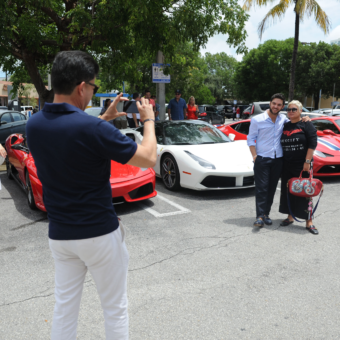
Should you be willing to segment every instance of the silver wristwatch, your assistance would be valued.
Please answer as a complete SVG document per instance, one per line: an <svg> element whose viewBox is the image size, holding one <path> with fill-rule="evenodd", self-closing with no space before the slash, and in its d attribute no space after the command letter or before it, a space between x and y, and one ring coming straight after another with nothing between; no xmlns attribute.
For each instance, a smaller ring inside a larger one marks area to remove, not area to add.
<svg viewBox="0 0 340 340"><path fill-rule="evenodd" d="M311 162L311 160L310 159L306 159L305 162L305 163L310 164Z"/></svg>

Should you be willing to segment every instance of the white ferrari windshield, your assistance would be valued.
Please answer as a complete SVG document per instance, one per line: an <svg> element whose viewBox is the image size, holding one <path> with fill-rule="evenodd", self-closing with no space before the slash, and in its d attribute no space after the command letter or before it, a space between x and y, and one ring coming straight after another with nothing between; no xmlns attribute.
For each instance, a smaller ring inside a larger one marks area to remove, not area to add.
<svg viewBox="0 0 340 340"><path fill-rule="evenodd" d="M230 142L230 139L216 128L212 126L205 124L191 124L183 122L178 124L170 124L164 127L164 133L165 141L167 145L187 145L210 144Z"/></svg>

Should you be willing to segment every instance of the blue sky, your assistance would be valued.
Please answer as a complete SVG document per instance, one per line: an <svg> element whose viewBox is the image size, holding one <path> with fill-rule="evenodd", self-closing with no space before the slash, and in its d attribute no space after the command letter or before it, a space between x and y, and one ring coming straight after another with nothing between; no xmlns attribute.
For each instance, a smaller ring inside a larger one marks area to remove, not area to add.
<svg viewBox="0 0 340 340"><path fill-rule="evenodd" d="M250 17L246 25L246 28L248 36L246 42L247 47L250 49L256 48L259 44L271 39L284 40L293 37L294 35L295 16L293 10L293 5L287 12L282 21L276 23L267 28L263 36L262 41L260 41L257 31L258 24L263 19L269 8L275 5L278 1L277 2L273 1L271 6L253 9L249 12ZM318 0L318 2L330 19L332 26L329 34L325 35L316 25L313 17L304 19L304 20L300 25L300 42L315 42L324 41L328 43L332 40L340 38L340 17L339 13L340 5L340 0ZM220 34L210 38L205 48L201 48L201 53L209 52L213 54L223 52L233 56L239 60L242 60L242 55L237 55L234 49L230 48L226 43L227 37ZM0 69L0 78L5 77L5 75ZM243 5L244 0L240 0L238 4Z"/></svg>
<svg viewBox="0 0 340 340"><path fill-rule="evenodd" d="M293 11L293 6L288 10L284 18L268 27L263 36L262 41L260 41L257 30L258 26L270 8L277 4L279 0L271 2L271 6L251 9L248 13L250 17L246 25L246 28L248 36L246 42L247 47L250 49L256 48L259 44L271 39L284 40L294 36L295 22L295 15ZM328 43L332 40L340 38L340 17L339 13L340 5L340 0L318 0L319 4L326 13L330 19L332 26L329 34L325 35L321 29L316 25L313 17L309 18L305 17L303 22L300 25L300 42L315 42L324 41ZM242 55L237 55L234 49L230 48L226 43L227 37L221 34L210 38L205 48L200 49L202 54L209 52L213 54L223 52L233 56L239 60L242 60ZM244 4L244 0L238 2L241 6Z"/></svg>

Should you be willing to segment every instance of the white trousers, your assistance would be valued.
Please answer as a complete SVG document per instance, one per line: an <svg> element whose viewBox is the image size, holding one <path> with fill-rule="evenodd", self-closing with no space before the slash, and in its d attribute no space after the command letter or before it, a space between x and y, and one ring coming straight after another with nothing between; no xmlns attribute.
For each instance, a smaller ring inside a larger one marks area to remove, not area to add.
<svg viewBox="0 0 340 340"><path fill-rule="evenodd" d="M120 227L110 234L88 239L59 241L50 239L49 243L55 263L55 306L53 319L51 340L76 340L77 334L77 324L81 298L85 276L88 269L95 282L104 313L106 340L128 340L128 326L129 322L127 308L127 276L129 255L124 240L125 232L120 222Z"/></svg>

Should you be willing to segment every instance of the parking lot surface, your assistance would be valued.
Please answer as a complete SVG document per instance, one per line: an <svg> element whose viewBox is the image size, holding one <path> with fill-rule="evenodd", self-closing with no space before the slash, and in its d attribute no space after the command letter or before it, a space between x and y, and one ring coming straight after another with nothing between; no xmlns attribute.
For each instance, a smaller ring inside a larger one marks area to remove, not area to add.
<svg viewBox="0 0 340 340"><path fill-rule="evenodd" d="M119 205L115 207L127 230L126 242L130 255L128 285L130 325L130 339L340 339L340 313L339 202L340 178L324 179L325 190L314 221L321 235L315 236L306 231L303 224L295 223L288 227L279 227L280 221L285 217L278 212L280 190L277 191L271 214L273 225L260 230L252 226L255 216L254 189L200 192L183 189L175 193L166 190L158 178L157 185L158 196L146 202ZM46 213L29 210L24 193L15 182L7 179L5 172L0 172L2 187L0 194L0 265L1 269L0 288L0 339L7 340L49 339L54 305L54 269L47 236L48 222ZM78 327L78 340L105 339L102 311L93 280L87 275L85 282Z"/></svg>

